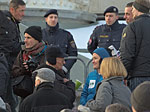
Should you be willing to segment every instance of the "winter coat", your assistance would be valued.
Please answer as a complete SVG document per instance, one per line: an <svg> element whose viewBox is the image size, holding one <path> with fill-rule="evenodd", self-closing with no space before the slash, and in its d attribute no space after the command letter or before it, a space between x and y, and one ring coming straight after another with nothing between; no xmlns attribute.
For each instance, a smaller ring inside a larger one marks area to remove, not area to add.
<svg viewBox="0 0 150 112"><path fill-rule="evenodd" d="M80 104L85 105L87 102L88 101L94 98L96 91L96 89L97 83L101 82L103 79L101 75L96 71L98 70L95 70L90 73L89 74L84 85L83 91L82 91L80 99Z"/></svg>
<svg viewBox="0 0 150 112"><path fill-rule="evenodd" d="M11 67L8 69L11 69L16 58L21 49L21 43L22 45L21 39L19 25L19 21L18 21L13 17L9 11L3 11L9 21L8 25L9 24L11 24L11 28L13 31L12 30L13 34L11 36L11 38L10 38L8 43L7 39L6 39L1 42L6 42L4 43L10 47L6 47L5 50L6 57L9 63L9 67Z"/></svg>
<svg viewBox="0 0 150 112"><path fill-rule="evenodd" d="M65 95L69 100L69 101L72 105L73 108L73 102L74 102L76 97L75 94L75 86L74 82L73 82L70 80L65 83L64 82L62 77L61 76L60 72L54 68L48 65L44 64L40 65L37 69L44 68L48 68L52 70L56 73L55 76L56 74L56 79L54 83L54 89L59 92Z"/></svg>
<svg viewBox="0 0 150 112"><path fill-rule="evenodd" d="M11 85L10 76L8 69L8 65L5 55L2 53L0 53L0 86L1 84L0 89L0 96L4 101L5 102L10 103L10 100L12 99L9 99L11 92L10 93L11 89Z"/></svg>
<svg viewBox="0 0 150 112"><path fill-rule="evenodd" d="M65 108L69 108L70 106L69 101L67 97L61 93L54 90L53 85L52 83L48 82L44 82L40 84L39 84L34 93L29 96L25 98L21 104L19 111L20 112L59 112L63 109Z"/></svg>
<svg viewBox="0 0 150 112"><path fill-rule="evenodd" d="M23 64L24 63L23 58L23 53L28 51L25 50L24 50L20 51L20 52L17 57L15 61L12 69L12 73L13 77L21 76L22 75L26 75L31 76L32 75L32 71L34 70L30 71L26 70ZM43 48L40 52L38 52L35 54L31 55L32 59L32 60L34 63L32 64L36 64L38 66L43 63L45 63L45 54L44 54L46 47L47 46L43 44L44 47ZM40 47L35 50L38 51L39 51ZM28 63L29 61L30 60L31 63L31 59L29 59L28 58ZM34 71L36 68L35 66Z"/></svg>
<svg viewBox="0 0 150 112"><path fill-rule="evenodd" d="M91 34L90 38L88 42L88 48L87 46L88 51L92 54L94 50L98 47L101 48L99 47L104 47L106 49L111 45L112 45L118 50L120 46L121 37L122 33L123 30L126 25L124 24L120 24L119 25L118 20L112 25L106 25L108 24L101 25L95 28L92 34Z"/></svg>
<svg viewBox="0 0 150 112"><path fill-rule="evenodd" d="M143 15L137 16L135 20L126 27L123 33L122 38L120 51L121 53L121 61L122 61L124 65L127 70L128 74L128 78L135 77L139 77L137 76L144 77L150 77L150 51L149 53L150 43L149 45L150 41L150 15L146 14L141 14Z"/></svg>
<svg viewBox="0 0 150 112"><path fill-rule="evenodd" d="M115 77L111 77L107 79L105 79L100 83L99 83L97 88L98 88L97 92L96 93L95 99L87 102L86 106L90 108L91 112L105 112L105 108L109 105L115 103L120 103L130 108L131 109L130 97L131 93L131 92L128 87L124 85L123 81L123 77L119 76L113 76Z"/></svg>

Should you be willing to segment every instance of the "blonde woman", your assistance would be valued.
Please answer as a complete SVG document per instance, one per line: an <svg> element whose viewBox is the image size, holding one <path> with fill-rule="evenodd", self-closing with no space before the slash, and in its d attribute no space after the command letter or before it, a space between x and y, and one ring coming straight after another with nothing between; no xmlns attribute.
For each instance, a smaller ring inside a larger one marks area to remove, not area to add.
<svg viewBox="0 0 150 112"><path fill-rule="evenodd" d="M130 99L131 91L129 90L127 86L125 86L123 81L124 79L127 75L126 69L125 68L121 61L117 58L113 57L108 57L110 58L104 58L101 64L100 69L100 73L103 77L104 80L100 83L97 86L97 90L96 95L94 99L87 102L86 106L90 108L91 112L104 112L106 107L111 104L115 103L119 103L124 105L130 108L131 110L131 106Z"/></svg>

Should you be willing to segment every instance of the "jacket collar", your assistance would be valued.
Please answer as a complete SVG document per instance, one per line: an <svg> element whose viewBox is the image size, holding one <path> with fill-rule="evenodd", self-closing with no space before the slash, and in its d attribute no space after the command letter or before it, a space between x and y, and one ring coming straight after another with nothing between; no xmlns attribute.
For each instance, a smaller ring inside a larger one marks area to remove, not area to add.
<svg viewBox="0 0 150 112"><path fill-rule="evenodd" d="M105 82L113 80L123 81L124 77L122 76L114 76L103 80L102 82Z"/></svg>
<svg viewBox="0 0 150 112"><path fill-rule="evenodd" d="M35 92L42 88L47 88L52 89L54 86L54 84L50 82L43 82L40 84L36 87L35 86L34 92Z"/></svg>
<svg viewBox="0 0 150 112"><path fill-rule="evenodd" d="M119 24L118 20L116 20L112 25L108 25L106 26L112 29L112 30L117 29Z"/></svg>
<svg viewBox="0 0 150 112"><path fill-rule="evenodd" d="M51 33L56 32L54 31L58 30L59 26L59 23L55 24L57 25L53 27L51 26L49 26L46 22L46 29Z"/></svg>
<svg viewBox="0 0 150 112"><path fill-rule="evenodd" d="M135 20L142 17L150 17L150 13L145 14L147 13L143 14L140 14L142 15L135 17Z"/></svg>
<svg viewBox="0 0 150 112"><path fill-rule="evenodd" d="M4 12L6 15L6 16L10 18L14 23L19 24L20 22L14 18L10 12L5 10Z"/></svg>

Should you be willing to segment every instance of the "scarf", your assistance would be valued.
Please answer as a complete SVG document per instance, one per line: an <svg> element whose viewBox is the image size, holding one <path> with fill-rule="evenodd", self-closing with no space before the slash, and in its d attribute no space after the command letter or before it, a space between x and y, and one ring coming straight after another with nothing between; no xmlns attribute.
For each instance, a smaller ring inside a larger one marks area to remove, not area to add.
<svg viewBox="0 0 150 112"><path fill-rule="evenodd" d="M24 62L29 60L31 58L39 55L39 53L41 53L45 46L42 42L41 42L37 44L31 48L24 49L26 50L23 52L23 60Z"/></svg>

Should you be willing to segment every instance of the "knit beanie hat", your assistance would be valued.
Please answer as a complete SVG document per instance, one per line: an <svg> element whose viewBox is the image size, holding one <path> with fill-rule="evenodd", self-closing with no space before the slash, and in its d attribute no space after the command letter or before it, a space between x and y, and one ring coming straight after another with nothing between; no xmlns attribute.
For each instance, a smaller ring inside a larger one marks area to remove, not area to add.
<svg viewBox="0 0 150 112"><path fill-rule="evenodd" d="M118 14L118 8L114 6L111 6L107 8L104 12L104 17L105 15L105 14L109 12L110 13L114 13Z"/></svg>
<svg viewBox="0 0 150 112"><path fill-rule="evenodd" d="M131 98L131 103L135 110L139 112L150 112L150 81L146 81L137 86L133 92L132 91Z"/></svg>
<svg viewBox="0 0 150 112"><path fill-rule="evenodd" d="M144 0L135 0L135 2L133 4L134 8L143 13L149 13L150 9L150 1L146 0L148 1Z"/></svg>
<svg viewBox="0 0 150 112"><path fill-rule="evenodd" d="M24 34L27 33L34 38L34 39L39 41L40 43L42 39L42 31L40 26L31 26L29 27L25 30Z"/></svg>
<svg viewBox="0 0 150 112"><path fill-rule="evenodd" d="M98 48L94 50L93 53L95 53L99 55L101 59L102 58L103 59L107 57L111 57L110 56L106 49L104 48Z"/></svg>
<svg viewBox="0 0 150 112"><path fill-rule="evenodd" d="M52 9L48 10L44 16L45 17L49 16L50 14L54 14L58 15L57 10L55 9Z"/></svg>

